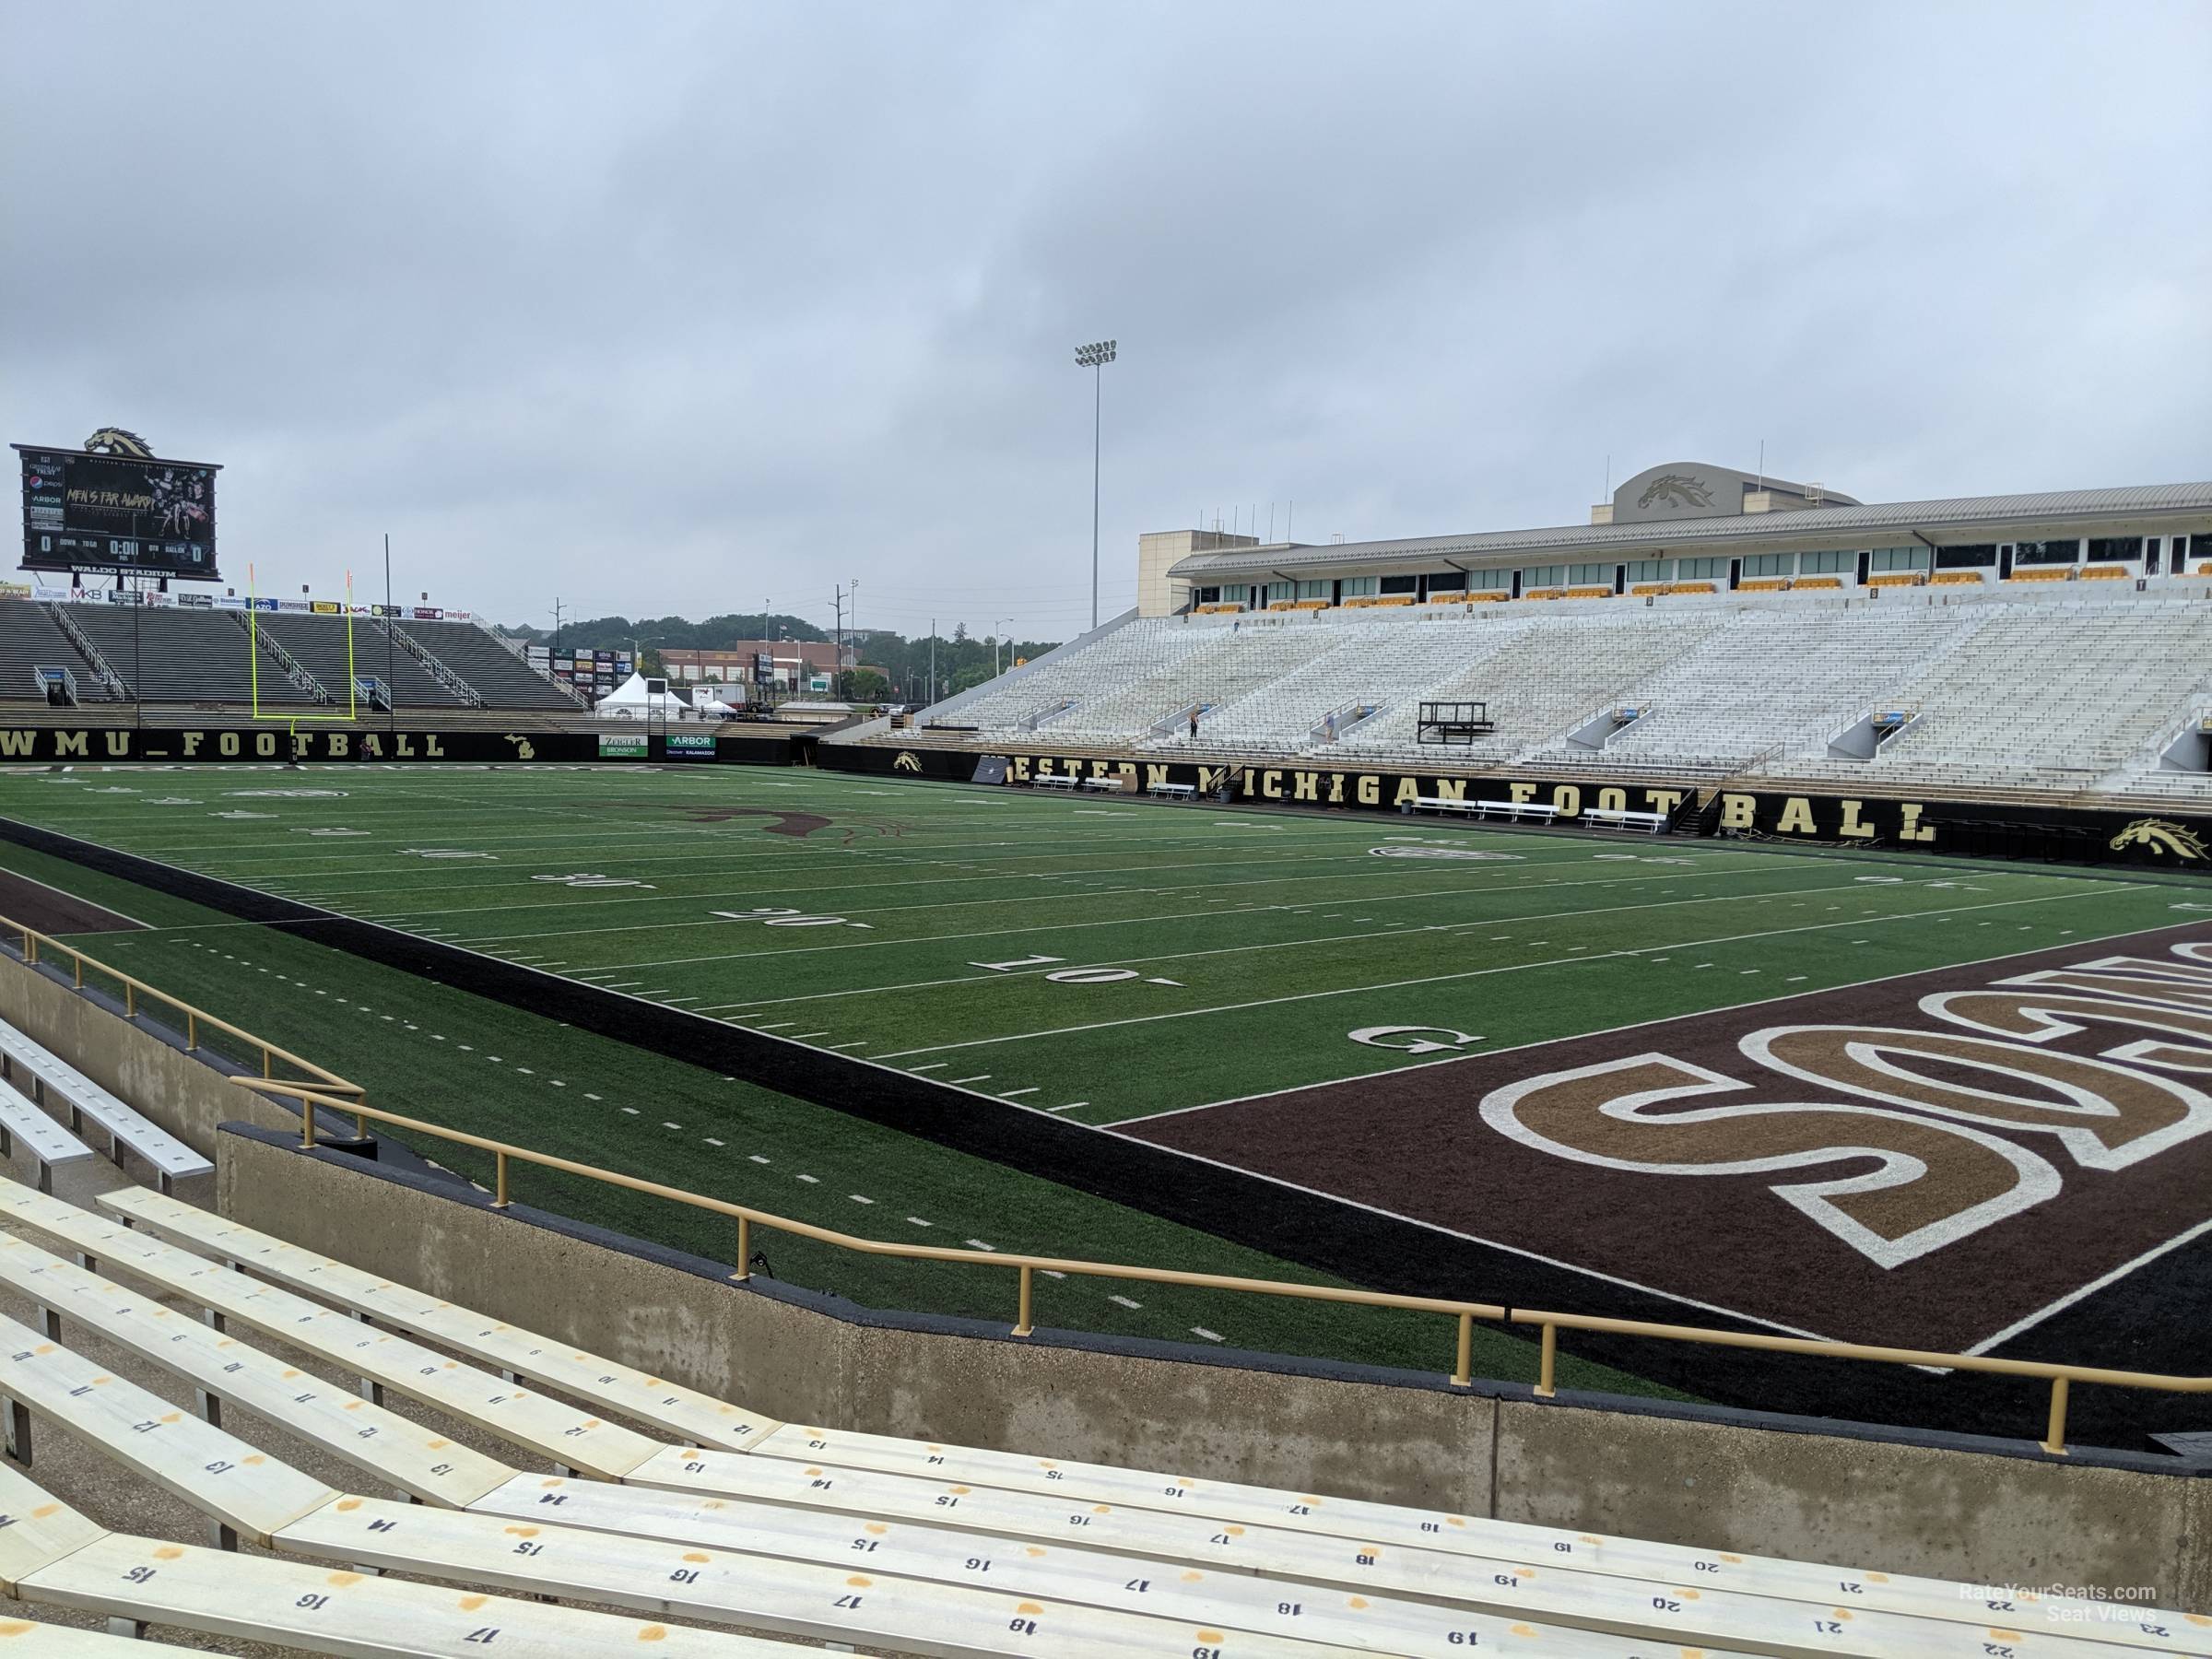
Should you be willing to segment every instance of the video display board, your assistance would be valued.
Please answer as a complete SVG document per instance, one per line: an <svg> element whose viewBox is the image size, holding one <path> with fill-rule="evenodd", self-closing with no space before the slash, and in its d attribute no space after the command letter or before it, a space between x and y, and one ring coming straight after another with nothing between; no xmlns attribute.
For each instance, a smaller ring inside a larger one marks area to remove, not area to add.
<svg viewBox="0 0 2212 1659"><path fill-rule="evenodd" d="M21 459L24 521L24 570L58 571L79 571L163 575L198 581L218 581L215 535L215 465L16 444Z"/></svg>

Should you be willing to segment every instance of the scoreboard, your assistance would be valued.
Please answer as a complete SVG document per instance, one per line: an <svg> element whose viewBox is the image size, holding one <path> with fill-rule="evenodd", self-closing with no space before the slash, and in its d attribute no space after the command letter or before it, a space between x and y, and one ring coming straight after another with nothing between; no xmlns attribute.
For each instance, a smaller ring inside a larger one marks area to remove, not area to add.
<svg viewBox="0 0 2212 1659"><path fill-rule="evenodd" d="M215 536L215 465L16 444L21 459L24 535L23 570L51 571L80 571L171 576L198 581L218 581Z"/></svg>
<svg viewBox="0 0 2212 1659"><path fill-rule="evenodd" d="M635 670L632 653L627 650L563 649L558 652L544 644L526 645L526 658L532 666L570 686L594 702L625 683Z"/></svg>

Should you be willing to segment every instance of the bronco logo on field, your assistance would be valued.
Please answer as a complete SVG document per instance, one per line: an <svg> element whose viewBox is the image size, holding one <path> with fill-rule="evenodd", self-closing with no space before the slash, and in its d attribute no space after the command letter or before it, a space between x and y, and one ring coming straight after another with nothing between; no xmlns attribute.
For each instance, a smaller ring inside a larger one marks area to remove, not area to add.
<svg viewBox="0 0 2212 1659"><path fill-rule="evenodd" d="M2147 818L2131 822L2109 842L2111 850L2122 851L2134 846L2143 846L2160 855L2170 853L2182 860L2201 860L2206 858L2206 849L2201 838L2181 825L2153 818Z"/></svg>
<svg viewBox="0 0 2212 1659"><path fill-rule="evenodd" d="M1656 500L1676 507L1706 508L1712 503L1711 489L1697 479L1684 474L1667 473L1652 481L1641 495L1637 503L1640 508L1650 508Z"/></svg>

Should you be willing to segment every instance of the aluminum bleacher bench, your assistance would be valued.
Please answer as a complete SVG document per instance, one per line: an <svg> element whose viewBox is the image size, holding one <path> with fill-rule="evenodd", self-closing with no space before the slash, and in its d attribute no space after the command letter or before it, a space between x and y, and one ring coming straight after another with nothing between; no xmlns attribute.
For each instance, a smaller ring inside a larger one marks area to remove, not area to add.
<svg viewBox="0 0 2212 1659"><path fill-rule="evenodd" d="M125 1146L139 1155L154 1170L163 1193L172 1192L175 1180L213 1173L213 1163L154 1124L103 1088L14 1028L0 1024L0 1073L19 1085L28 1075L30 1093L41 1105L51 1108L57 1100L66 1111L69 1130L81 1135L84 1119L89 1118L109 1135L111 1159L121 1168Z"/></svg>
<svg viewBox="0 0 2212 1659"><path fill-rule="evenodd" d="M612 1413L659 1429L688 1443L743 1451L783 1426L775 1419L758 1416L698 1391L482 1315L246 1228L169 1197L138 1187L107 1194L100 1206L112 1216L171 1241L244 1265L288 1288L331 1300L388 1329L409 1332L499 1371L510 1380L521 1378L592 1400Z"/></svg>
<svg viewBox="0 0 2212 1659"><path fill-rule="evenodd" d="M565 1490L541 1491L528 1521L342 1494L19 1324L0 1318L0 1389L75 1431L124 1466L210 1514L228 1538L335 1561L348 1586L389 1569L562 1599L593 1601L904 1651L951 1654L1127 1653L1174 1659L1209 1648L1220 1659L1300 1659L1316 1651L1296 1638L1216 1630L1199 1621L1035 1598L995 1585L976 1567L960 1584L857 1570L874 1536L848 1526L832 1565L574 1528L560 1523ZM23 1592L34 1594L73 1561L105 1550L140 1567L151 1560L192 1565L112 1575L133 1588L130 1620L168 1623L172 1614L141 1601L151 1581L204 1579L211 1595L226 1582L223 1553L110 1537L93 1541L36 1575ZM1559 1652L1619 1653L1618 1646L1569 1646ZM349 1621L332 1620L334 1642L350 1634ZM961 1559L978 1559L969 1539ZM1298 1614L1270 1614L1288 1625Z"/></svg>
<svg viewBox="0 0 2212 1659"><path fill-rule="evenodd" d="M661 1449L660 1443L555 1398L501 1381L446 1355L147 1236L11 1182L0 1183L0 1211L34 1231L204 1307L228 1322L265 1333L355 1375L533 1451L559 1468L615 1479Z"/></svg>
<svg viewBox="0 0 2212 1659"><path fill-rule="evenodd" d="M1810 1652L1982 1654L1992 1616L2070 1636L2094 1628L2079 1611L1987 1608L1944 1581L1873 1573L1061 1460L747 1418L749 1454L693 1444L662 1448L622 1477L622 1486L520 1475L470 1502L472 1511L522 1518L558 1507L563 1524L698 1543L819 1556L822 1537L887 1537L870 1526L947 1527L1049 1547L1077 1536L1085 1549L1341 1590L1382 1605L1382 1595L1457 1603L1485 1615L1665 1635L1668 1640L1764 1651L1800 1624L1841 1622L1820 1608L1848 1597L1854 1615L1846 1637L1805 1645ZM143 1190L104 1195L106 1207L282 1278L446 1343L473 1325L479 1346L494 1335L510 1355L568 1354L576 1368L547 1380L641 1421L670 1409L636 1387L594 1394L593 1378L621 1368L479 1317ZM746 1547L734 1532L766 1506L787 1518ZM1035 1593L1083 1600L1095 1593L1079 1572ZM1770 1612L1783 1604L1786 1622L1755 1641L1743 1619ZM2190 1652L2188 1641L2136 1638L2156 1651ZM69 1207L23 1194L21 1204L48 1214ZM818 1511L826 1520L810 1529L790 1513ZM1912 1621L1901 1638L1890 1618Z"/></svg>
<svg viewBox="0 0 2212 1659"><path fill-rule="evenodd" d="M198 1390L202 1418L220 1427L219 1402L230 1402L340 1457L371 1476L426 1502L458 1508L514 1476L514 1469L319 1379L117 1283L46 1253L18 1238L0 1237L0 1282L37 1303L47 1340L62 1341L69 1321L189 1382Z"/></svg>
<svg viewBox="0 0 2212 1659"><path fill-rule="evenodd" d="M1603 808L1585 808L1581 815L1584 820L1604 827L1641 830L1654 835L1663 832L1668 820L1664 813Z"/></svg>
<svg viewBox="0 0 2212 1659"><path fill-rule="evenodd" d="M356 1659L482 1659L488 1653L516 1659L550 1659L651 1653L658 1659L782 1659L793 1651L784 1644L420 1583L316 1564L248 1556L108 1532L5 1464L0 1464L0 1509L10 1524L0 1529L0 1591L27 1603L103 1614L110 1633L62 1632L83 1640L76 1645L41 1646L48 1626L22 1652L29 1654L161 1653L170 1646L121 1641L155 1624ZM11 1635L13 1621L0 1621L0 1636ZM17 1653L13 1642L0 1641L0 1652Z"/></svg>
<svg viewBox="0 0 2212 1659"><path fill-rule="evenodd" d="M0 1088L0 1157L13 1157L16 1142L20 1141L25 1151L38 1165L38 1191L50 1195L53 1191L53 1170L91 1159L92 1150L41 1111L27 1097L9 1088Z"/></svg>
<svg viewBox="0 0 2212 1659"><path fill-rule="evenodd" d="M54 1625L11 1618L0 1618L0 1652L17 1659L158 1659L160 1653L182 1653L188 1651L164 1643L149 1643L109 1631Z"/></svg>
<svg viewBox="0 0 2212 1659"><path fill-rule="evenodd" d="M1171 799L1194 799L1198 792L1195 785L1162 782L1147 786L1146 794L1155 796Z"/></svg>

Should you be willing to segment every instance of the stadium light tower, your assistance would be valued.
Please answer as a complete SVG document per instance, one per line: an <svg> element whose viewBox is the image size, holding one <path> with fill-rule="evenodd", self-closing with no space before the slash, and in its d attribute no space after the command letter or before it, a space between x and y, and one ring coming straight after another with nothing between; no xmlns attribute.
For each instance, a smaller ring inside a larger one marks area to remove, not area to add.
<svg viewBox="0 0 2212 1659"><path fill-rule="evenodd" d="M994 641L994 678L1001 673L999 666L999 647L1005 641L1001 629L1014 619L1010 618L995 619L993 624Z"/></svg>
<svg viewBox="0 0 2212 1659"><path fill-rule="evenodd" d="M1098 628L1100 454L1102 406L1102 366L1116 360L1118 341L1105 340L1077 347L1076 354L1077 365L1094 369L1094 504L1091 614L1090 624L1092 631Z"/></svg>

